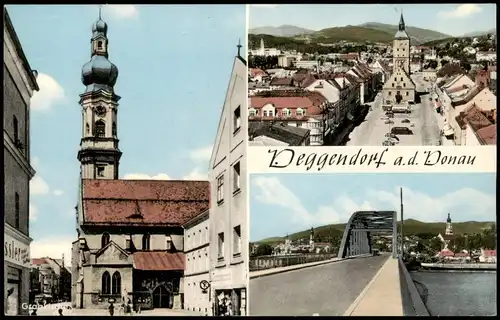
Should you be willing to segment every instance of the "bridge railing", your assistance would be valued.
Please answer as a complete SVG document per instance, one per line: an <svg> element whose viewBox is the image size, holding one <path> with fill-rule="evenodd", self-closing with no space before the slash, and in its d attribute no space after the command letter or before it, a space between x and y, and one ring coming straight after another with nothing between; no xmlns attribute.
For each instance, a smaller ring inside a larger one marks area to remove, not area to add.
<svg viewBox="0 0 500 320"><path fill-rule="evenodd" d="M250 271L255 271L268 269L302 264L306 263L323 261L338 257L337 254L328 254L299 254L276 256L262 256L250 258L249 267Z"/></svg>
<svg viewBox="0 0 500 320"><path fill-rule="evenodd" d="M410 274L401 258L398 258L399 266L399 278L401 286L401 293L403 305L404 316L430 316L430 315L418 290L415 284L412 279Z"/></svg>

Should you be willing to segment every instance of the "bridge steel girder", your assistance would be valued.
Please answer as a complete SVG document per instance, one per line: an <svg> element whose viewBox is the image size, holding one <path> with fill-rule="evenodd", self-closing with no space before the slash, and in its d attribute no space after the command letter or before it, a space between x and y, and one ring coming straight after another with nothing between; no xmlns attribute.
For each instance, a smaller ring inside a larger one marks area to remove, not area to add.
<svg viewBox="0 0 500 320"><path fill-rule="evenodd" d="M394 211L357 211L352 214L345 228L338 254L338 258L345 258L361 254L372 254L372 233L388 232L392 232L393 241L392 250L393 257L397 257L397 213Z"/></svg>

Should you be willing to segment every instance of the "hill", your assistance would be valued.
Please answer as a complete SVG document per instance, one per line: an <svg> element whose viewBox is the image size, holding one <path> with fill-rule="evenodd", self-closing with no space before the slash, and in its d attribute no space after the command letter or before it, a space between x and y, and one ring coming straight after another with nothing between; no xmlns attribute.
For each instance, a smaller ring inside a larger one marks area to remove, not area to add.
<svg viewBox="0 0 500 320"><path fill-rule="evenodd" d="M291 25L284 25L277 27L267 26L249 29L249 34L262 34L281 37L292 37L300 35L305 35L310 34L315 32L314 30L306 29Z"/></svg>
<svg viewBox="0 0 500 320"><path fill-rule="evenodd" d="M394 35L386 32L375 29L358 26L349 26L342 27L327 28L316 32L310 35L312 41L313 39L317 42L335 42L343 40L347 41L356 42L377 42L388 43L392 41Z"/></svg>
<svg viewBox="0 0 500 320"><path fill-rule="evenodd" d="M412 41L412 45L420 44L434 40L438 40L452 37L449 35L445 34L432 30L415 27L410 26L406 26L406 30ZM392 25L374 22L368 22L359 26L361 27L368 28L381 31L390 34L392 38L398 30L398 25Z"/></svg>
<svg viewBox="0 0 500 320"><path fill-rule="evenodd" d="M404 220L403 231L406 235L426 234L429 233L435 234L444 233L446 223L440 222L423 222L412 219ZM453 223L453 227L454 233L458 235L463 234L470 234L479 233L496 223L492 222L485 222L469 221L467 222L459 222ZM314 228L315 234L321 238L326 239L332 236L337 237L342 236L345 228L345 224L332 224ZM293 242L294 241L300 239L306 239L309 237L310 229L308 229L289 235ZM271 237L256 242L261 243L276 244L284 241L285 237ZM399 227L401 224L399 221Z"/></svg>
<svg viewBox="0 0 500 320"><path fill-rule="evenodd" d="M461 36L462 37L475 37L484 36L488 34L492 34L496 35L496 28L491 29L486 31L479 31L467 33Z"/></svg>

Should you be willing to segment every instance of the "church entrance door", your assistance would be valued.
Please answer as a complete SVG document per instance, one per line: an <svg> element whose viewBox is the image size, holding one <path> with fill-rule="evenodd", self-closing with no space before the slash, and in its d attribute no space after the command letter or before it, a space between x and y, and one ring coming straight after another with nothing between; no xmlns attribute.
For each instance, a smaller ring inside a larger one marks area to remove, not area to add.
<svg viewBox="0 0 500 320"><path fill-rule="evenodd" d="M399 104L402 100L403 97L402 96L400 92L401 91L397 91L396 98L396 103Z"/></svg>
<svg viewBox="0 0 500 320"><path fill-rule="evenodd" d="M156 308L170 308L170 291L162 285L156 287L153 292L153 307Z"/></svg>

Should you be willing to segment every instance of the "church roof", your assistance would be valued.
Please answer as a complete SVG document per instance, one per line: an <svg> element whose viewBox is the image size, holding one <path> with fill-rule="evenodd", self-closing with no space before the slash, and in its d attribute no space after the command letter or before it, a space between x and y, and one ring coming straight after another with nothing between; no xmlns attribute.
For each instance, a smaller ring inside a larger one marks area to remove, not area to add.
<svg viewBox="0 0 500 320"><path fill-rule="evenodd" d="M134 269L140 270L153 271L181 271L185 270L185 257L184 253L170 253L162 251L149 251L147 252L135 252L133 255L134 265Z"/></svg>
<svg viewBox="0 0 500 320"><path fill-rule="evenodd" d="M209 183L205 181L144 180L104 180L82 179L82 188L84 225L163 225L180 226L209 208Z"/></svg>

